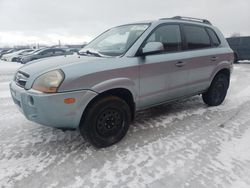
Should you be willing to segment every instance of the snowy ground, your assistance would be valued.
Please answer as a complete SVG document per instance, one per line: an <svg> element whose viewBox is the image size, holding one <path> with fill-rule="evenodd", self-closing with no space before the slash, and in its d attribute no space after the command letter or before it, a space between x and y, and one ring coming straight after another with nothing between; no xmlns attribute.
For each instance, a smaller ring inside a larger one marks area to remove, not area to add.
<svg viewBox="0 0 250 188"><path fill-rule="evenodd" d="M105 149L97 150L84 141L77 131L62 131L42 126L28 121L18 111L11 100L8 88L8 81L13 77L13 71L20 65L14 64L10 66L0 61L0 187L95 187L145 187L149 188L174 187L180 188L184 187L201 188L205 187L246 188L250 187L250 64L244 63L235 66L228 95L224 104L218 107L209 108L204 105L200 97L194 97L174 104L157 107L143 112L137 115L136 120L125 139L115 146Z"/></svg>

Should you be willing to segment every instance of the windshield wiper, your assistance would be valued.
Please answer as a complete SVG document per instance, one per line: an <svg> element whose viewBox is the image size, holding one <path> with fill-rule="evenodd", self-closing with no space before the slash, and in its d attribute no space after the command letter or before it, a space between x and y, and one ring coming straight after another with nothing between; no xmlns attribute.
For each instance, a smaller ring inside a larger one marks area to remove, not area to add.
<svg viewBox="0 0 250 188"><path fill-rule="evenodd" d="M93 49L88 49L85 51L81 51L80 50L79 55L92 55L98 57L106 57L97 51Z"/></svg>

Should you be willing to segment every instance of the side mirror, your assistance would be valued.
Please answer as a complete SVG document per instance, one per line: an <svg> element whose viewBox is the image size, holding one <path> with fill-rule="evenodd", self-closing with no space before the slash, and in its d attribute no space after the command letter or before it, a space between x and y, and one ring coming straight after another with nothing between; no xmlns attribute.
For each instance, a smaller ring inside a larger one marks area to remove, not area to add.
<svg viewBox="0 0 250 188"><path fill-rule="evenodd" d="M147 55L152 54L159 53L164 51L164 47L162 43L160 42L148 42L142 50L142 55Z"/></svg>

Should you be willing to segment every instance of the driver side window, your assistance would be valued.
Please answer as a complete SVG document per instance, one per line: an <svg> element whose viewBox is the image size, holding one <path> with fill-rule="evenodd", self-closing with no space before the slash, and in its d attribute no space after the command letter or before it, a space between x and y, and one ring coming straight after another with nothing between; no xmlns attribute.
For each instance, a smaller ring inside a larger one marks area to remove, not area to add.
<svg viewBox="0 0 250 188"><path fill-rule="evenodd" d="M179 25L165 25L157 28L150 36L147 40L145 44L145 45L149 42L160 42L163 44L165 53L166 52L173 52L180 51L182 46L181 38L181 34Z"/></svg>

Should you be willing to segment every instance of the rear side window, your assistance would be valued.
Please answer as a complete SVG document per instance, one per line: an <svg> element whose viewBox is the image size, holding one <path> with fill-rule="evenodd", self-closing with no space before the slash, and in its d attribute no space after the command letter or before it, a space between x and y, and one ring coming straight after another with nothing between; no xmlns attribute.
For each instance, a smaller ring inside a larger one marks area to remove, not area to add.
<svg viewBox="0 0 250 188"><path fill-rule="evenodd" d="M219 46L220 45L220 41L217 35L214 30L213 30L210 28L206 28L208 33L209 33L210 36L214 46Z"/></svg>
<svg viewBox="0 0 250 188"><path fill-rule="evenodd" d="M167 52L173 52L180 51L181 49L182 44L181 39L181 34L179 25L165 25L158 27L150 36L147 40L145 44L145 45L149 42L161 42L163 45L166 53Z"/></svg>
<svg viewBox="0 0 250 188"><path fill-rule="evenodd" d="M186 42L187 44L187 48L190 49L199 49L211 47L211 44L210 39L207 32L206 32L205 28L197 26L184 25L183 27L185 35Z"/></svg>

